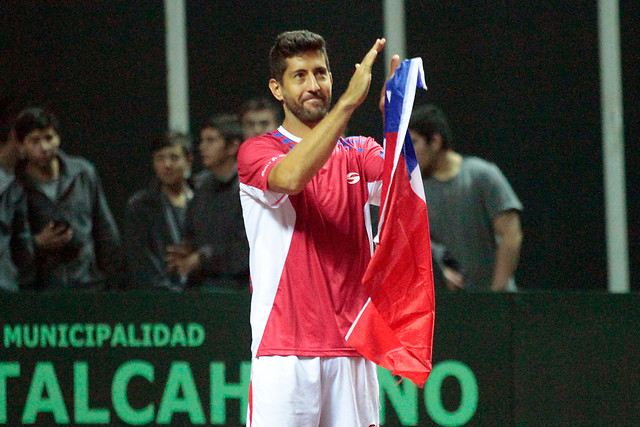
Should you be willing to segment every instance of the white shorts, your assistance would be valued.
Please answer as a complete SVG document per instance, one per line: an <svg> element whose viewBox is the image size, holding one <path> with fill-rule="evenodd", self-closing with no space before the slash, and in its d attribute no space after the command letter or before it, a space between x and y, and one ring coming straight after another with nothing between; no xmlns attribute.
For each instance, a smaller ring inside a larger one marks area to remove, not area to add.
<svg viewBox="0 0 640 427"><path fill-rule="evenodd" d="M362 357L309 357L287 356L262 356L252 360L250 395L247 422L247 427L341 427L360 427L379 426L379 390L376 365Z"/></svg>

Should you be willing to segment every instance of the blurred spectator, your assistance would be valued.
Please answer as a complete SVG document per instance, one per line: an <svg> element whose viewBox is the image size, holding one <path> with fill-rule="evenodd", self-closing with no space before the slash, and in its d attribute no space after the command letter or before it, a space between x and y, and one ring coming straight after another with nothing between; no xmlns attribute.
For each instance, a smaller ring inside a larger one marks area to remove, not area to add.
<svg viewBox="0 0 640 427"><path fill-rule="evenodd" d="M241 124L235 116L224 115L211 118L205 122L201 128L200 152L203 164L209 172L200 183L188 208L182 246L168 246L168 261L170 269L181 274L189 274L188 287L200 287L206 290L227 290L248 289L249 278L248 265L248 248L239 196L239 184L236 163L238 149L243 140Z"/></svg>
<svg viewBox="0 0 640 427"><path fill-rule="evenodd" d="M241 106L239 115L242 126L242 139L243 141L255 136L261 135L278 127L278 123L281 107L267 98L251 98ZM205 169L198 171L193 177L193 183L196 188L212 174L205 165Z"/></svg>
<svg viewBox="0 0 640 427"><path fill-rule="evenodd" d="M0 99L0 291L15 292L27 286L33 278L33 246L27 216L26 196L21 185L17 183L14 174L15 168L19 155L19 148L14 133L11 128L16 112L15 103L13 99L7 97Z"/></svg>
<svg viewBox="0 0 640 427"><path fill-rule="evenodd" d="M515 290L514 274L519 260L522 237L520 218L522 205L507 180L497 166L477 157L463 156L453 150L450 127L442 110L434 105L426 105L414 109L409 126L417 158L421 167L429 216L429 225L432 240L444 246L459 265L447 265L445 260L440 260L449 289L459 288L498 291Z"/></svg>
<svg viewBox="0 0 640 427"><path fill-rule="evenodd" d="M242 123L243 135L244 141L252 137L261 135L277 128L279 121L279 116L281 108L272 101L266 98L252 98L244 103L240 111L240 118Z"/></svg>
<svg viewBox="0 0 640 427"><path fill-rule="evenodd" d="M158 289L180 291L185 287L186 276L168 270L166 259L166 248L170 245L177 245L181 243L187 206L194 195L186 178L190 175L193 158L192 140L188 135L180 133L167 133L154 138L150 145L150 155L155 177L147 188L137 192L129 199L125 214L125 226L123 236L129 282L127 288Z"/></svg>
<svg viewBox="0 0 640 427"><path fill-rule="evenodd" d="M96 290L115 285L122 269L119 250L120 243L117 228L107 203L98 174L93 165L85 159L65 154L59 148L61 140L57 118L51 112L40 107L24 109L17 117L14 127L18 144L24 155L24 161L19 163L16 173L27 194L29 223L35 240L36 286L38 290L58 290L63 289Z"/></svg>

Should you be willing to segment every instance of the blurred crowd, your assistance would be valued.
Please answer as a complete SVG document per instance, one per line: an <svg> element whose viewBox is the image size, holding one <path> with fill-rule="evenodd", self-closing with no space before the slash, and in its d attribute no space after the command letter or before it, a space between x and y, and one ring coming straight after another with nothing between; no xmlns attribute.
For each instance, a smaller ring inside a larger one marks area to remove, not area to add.
<svg viewBox="0 0 640 427"><path fill-rule="evenodd" d="M59 123L54 113L40 106L18 109L13 99L1 99L0 138L0 290L8 292L28 291L153 289L174 291L197 290L221 292L249 291L249 252L240 202L236 157L240 145L249 138L277 129L281 120L281 107L270 99L249 99L237 113L211 116L200 125L196 144L191 135L173 132L154 136L147 142L150 163L155 175L149 184L129 197L121 230L116 225L96 169L87 159L65 153L61 146ZM522 237L520 218L522 205L497 166L478 158L463 156L453 150L451 130L441 109L433 104L416 108L410 122L410 131L423 177L429 215L434 279L437 288L504 291L516 289L514 277L518 262ZM204 169L195 173L192 169L197 155ZM374 228L377 212L373 212Z"/></svg>
<svg viewBox="0 0 640 427"><path fill-rule="evenodd" d="M246 102L239 113L213 116L201 123L197 145L189 134L170 132L154 136L148 142L149 164L153 167L154 177L145 188L132 194L127 203L124 222L119 229L110 210L99 175L91 162L84 158L67 154L61 147L59 123L53 111L37 106L19 109L14 99L6 98L1 100L0 142L0 289L7 292L68 290L139 289L242 291L249 288L248 249L239 199L239 186L236 168L236 153L244 140L277 128L280 111L278 105L266 99L252 99ZM204 168L195 174L191 169L198 154Z"/></svg>

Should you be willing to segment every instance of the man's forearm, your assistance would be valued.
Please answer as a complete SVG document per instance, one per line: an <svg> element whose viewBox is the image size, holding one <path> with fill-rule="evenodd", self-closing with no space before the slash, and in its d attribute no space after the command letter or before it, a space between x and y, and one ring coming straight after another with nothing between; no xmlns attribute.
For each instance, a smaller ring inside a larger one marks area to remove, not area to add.
<svg viewBox="0 0 640 427"><path fill-rule="evenodd" d="M297 145L288 153L286 157L275 166L269 176L269 186L272 190L288 194L296 194L302 191L307 184L323 166L332 154L338 139L343 132L356 106L348 105L341 99L320 123Z"/></svg>
<svg viewBox="0 0 640 427"><path fill-rule="evenodd" d="M293 149L271 170L268 180L269 189L288 194L296 194L302 191L308 183L329 159L338 139L343 132L355 109L362 104L368 93L371 81L371 72L374 61L386 43L385 39L377 39L373 46L365 56L350 79L347 89L330 112L307 134L297 146Z"/></svg>
<svg viewBox="0 0 640 427"><path fill-rule="evenodd" d="M509 280L513 277L517 267L519 259L521 244L521 238L514 237L509 238L504 237L498 245L496 253L496 260L493 274L491 290L496 291L507 291Z"/></svg>

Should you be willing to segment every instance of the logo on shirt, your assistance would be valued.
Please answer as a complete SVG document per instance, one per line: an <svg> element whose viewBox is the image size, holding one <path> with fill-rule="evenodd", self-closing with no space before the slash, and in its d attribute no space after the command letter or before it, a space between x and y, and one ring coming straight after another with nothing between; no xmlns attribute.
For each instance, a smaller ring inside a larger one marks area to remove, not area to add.
<svg viewBox="0 0 640 427"><path fill-rule="evenodd" d="M356 172L352 172L347 174L347 182L350 184L355 184L359 182L360 181L360 177L358 173Z"/></svg>

